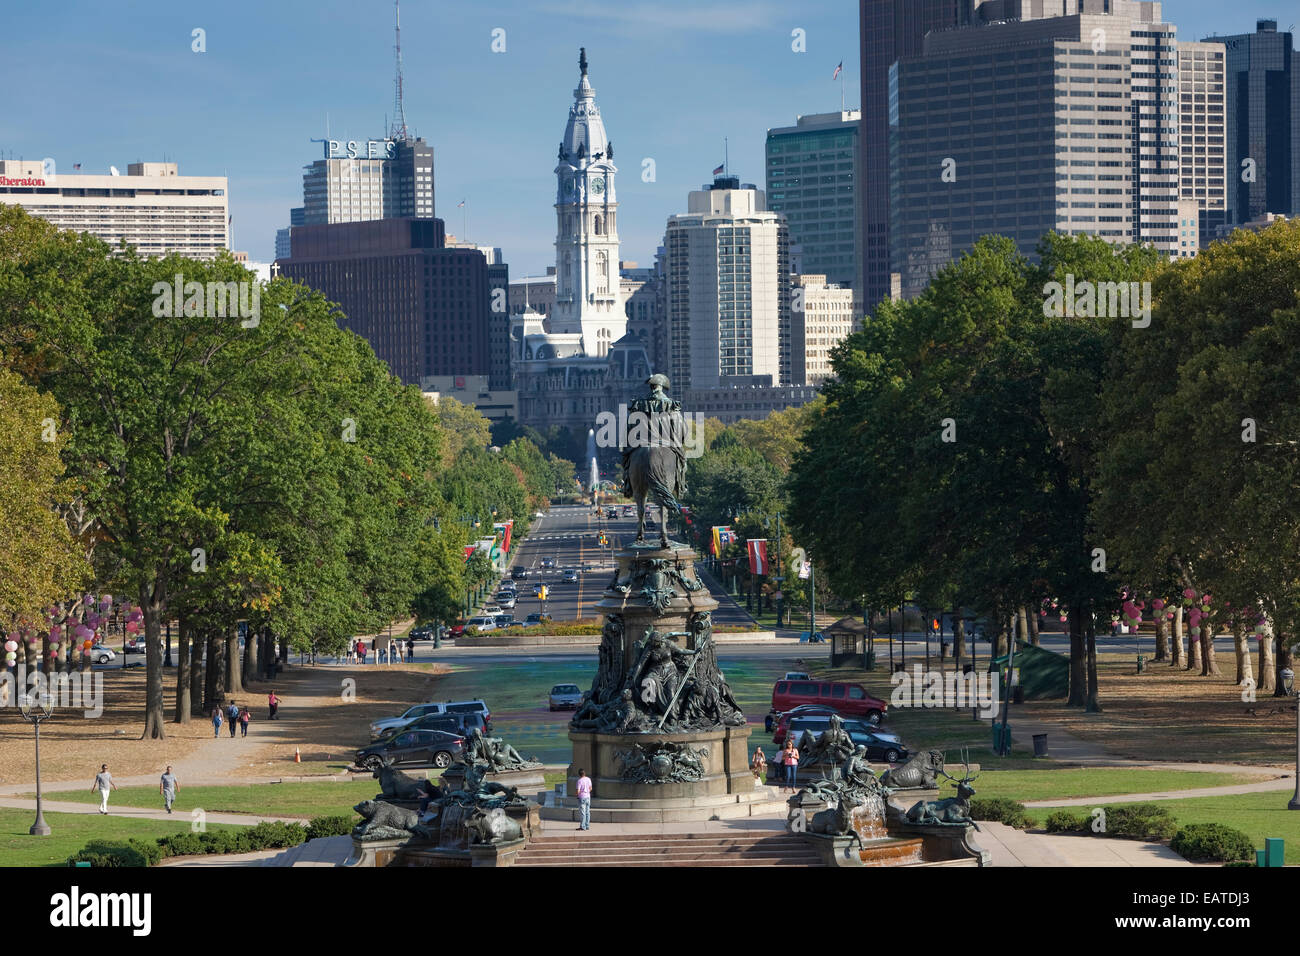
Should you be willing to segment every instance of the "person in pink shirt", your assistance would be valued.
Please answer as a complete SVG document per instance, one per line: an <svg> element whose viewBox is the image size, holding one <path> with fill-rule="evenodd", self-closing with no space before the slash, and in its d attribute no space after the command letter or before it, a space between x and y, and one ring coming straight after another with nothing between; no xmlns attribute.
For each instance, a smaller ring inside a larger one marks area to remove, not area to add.
<svg viewBox="0 0 1300 956"><path fill-rule="evenodd" d="M581 818L579 830L589 830L590 818L590 805L592 789L592 781L585 773L585 769L579 769L579 778L576 784L576 791L579 798Z"/></svg>

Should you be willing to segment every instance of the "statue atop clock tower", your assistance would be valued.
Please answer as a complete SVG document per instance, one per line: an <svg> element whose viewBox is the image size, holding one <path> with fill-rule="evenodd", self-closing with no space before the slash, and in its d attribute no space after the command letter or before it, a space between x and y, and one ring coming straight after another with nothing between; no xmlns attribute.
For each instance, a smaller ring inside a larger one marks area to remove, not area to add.
<svg viewBox="0 0 1300 956"><path fill-rule="evenodd" d="M587 55L582 47L579 60L580 76L558 153L557 178L556 302L551 317L551 332L581 334L583 353L594 358L606 355L611 345L626 334L626 319L619 284L619 247L613 154L588 77Z"/></svg>

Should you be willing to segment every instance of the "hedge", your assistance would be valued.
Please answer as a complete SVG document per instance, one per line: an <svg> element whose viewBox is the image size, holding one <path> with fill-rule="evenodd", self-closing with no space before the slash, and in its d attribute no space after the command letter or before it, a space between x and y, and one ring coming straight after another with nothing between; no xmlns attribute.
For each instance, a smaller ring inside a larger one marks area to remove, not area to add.
<svg viewBox="0 0 1300 956"><path fill-rule="evenodd" d="M1067 810L1060 810L1050 813L1046 819L1045 826L1046 831L1050 833L1063 833L1085 831L1090 830L1090 821L1088 816L1075 814Z"/></svg>
<svg viewBox="0 0 1300 956"><path fill-rule="evenodd" d="M1155 803L1148 802L1126 806L1121 806L1106 810L1104 835L1151 841L1161 841L1174 836L1178 829L1178 823L1168 809Z"/></svg>
<svg viewBox="0 0 1300 956"><path fill-rule="evenodd" d="M1017 829L1026 829L1035 825L1034 819L1027 815L1025 806L1006 797L972 799L970 803L970 815L972 820L1000 822Z"/></svg>
<svg viewBox="0 0 1300 956"><path fill-rule="evenodd" d="M1188 860L1224 862L1253 861L1255 850L1251 837L1242 831L1219 823L1200 823L1186 825L1176 833L1170 843L1170 848Z"/></svg>
<svg viewBox="0 0 1300 956"><path fill-rule="evenodd" d="M146 867L155 865L164 858L178 856L243 853L292 847L311 839L348 834L358 821L350 816L313 817L306 826L296 822L265 821L252 826L198 833L182 832L158 838L152 843L132 838L125 841L93 840L66 861L68 865L78 862L88 862L94 867Z"/></svg>

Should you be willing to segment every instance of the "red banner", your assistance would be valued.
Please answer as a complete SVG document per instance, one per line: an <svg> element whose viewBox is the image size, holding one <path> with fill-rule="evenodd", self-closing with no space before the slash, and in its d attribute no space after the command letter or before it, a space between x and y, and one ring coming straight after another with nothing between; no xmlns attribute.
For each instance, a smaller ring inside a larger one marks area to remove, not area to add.
<svg viewBox="0 0 1300 956"><path fill-rule="evenodd" d="M501 547L501 552L508 555L510 548L513 519L504 523L500 523L494 524L494 530L500 531L503 535Z"/></svg>
<svg viewBox="0 0 1300 956"><path fill-rule="evenodd" d="M464 547L464 560L467 561L476 549L476 545L471 544Z"/></svg>
<svg viewBox="0 0 1300 956"><path fill-rule="evenodd" d="M749 559L749 565L751 573L761 575L768 575L767 539L749 539L747 543Z"/></svg>

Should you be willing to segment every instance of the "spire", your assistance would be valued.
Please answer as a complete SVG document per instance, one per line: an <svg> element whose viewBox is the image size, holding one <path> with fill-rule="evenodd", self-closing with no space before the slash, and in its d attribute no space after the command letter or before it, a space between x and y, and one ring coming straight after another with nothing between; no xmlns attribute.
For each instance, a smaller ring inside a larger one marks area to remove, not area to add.
<svg viewBox="0 0 1300 956"><path fill-rule="evenodd" d="M396 71L395 80L395 103L393 123L390 133L392 138L403 142L410 139L404 115L402 63L400 41L400 0L395 0L395 35L396 39L395 48Z"/></svg>

